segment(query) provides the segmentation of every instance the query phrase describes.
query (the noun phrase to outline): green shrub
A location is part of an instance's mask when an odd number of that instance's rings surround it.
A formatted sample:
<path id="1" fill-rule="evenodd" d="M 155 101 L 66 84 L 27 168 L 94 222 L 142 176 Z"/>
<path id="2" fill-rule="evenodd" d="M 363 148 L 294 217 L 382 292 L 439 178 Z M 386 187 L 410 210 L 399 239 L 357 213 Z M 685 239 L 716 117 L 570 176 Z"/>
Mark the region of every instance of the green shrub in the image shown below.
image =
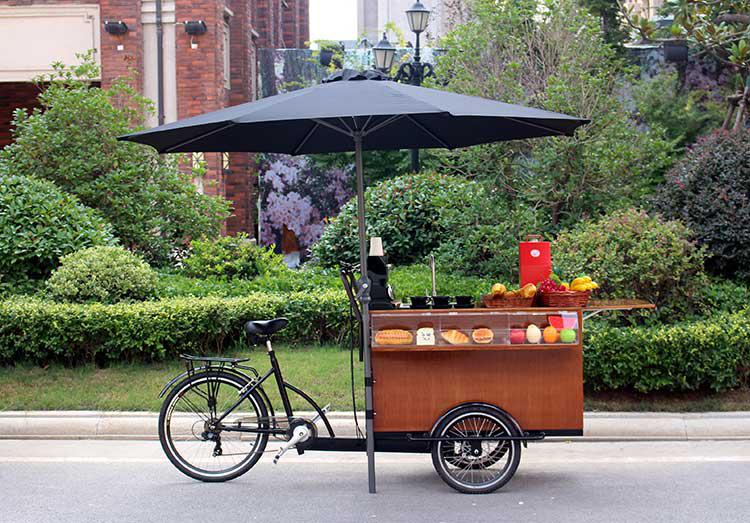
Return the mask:
<path id="1" fill-rule="evenodd" d="M 278 335 L 279 340 L 291 342 L 319 342 L 339 339 L 343 332 L 348 307 L 345 295 L 342 291 L 323 290 L 318 292 L 302 292 L 283 295 L 255 293 L 242 297 L 227 298 L 213 297 L 198 298 L 188 297 L 129 303 L 105 304 L 74 304 L 15 298 L 0 302 L 0 365 L 26 361 L 42 364 L 56 361 L 71 364 L 86 362 L 106 363 L 120 361 L 152 361 L 174 358 L 181 352 L 220 353 L 243 338 L 242 327 L 250 319 L 268 319 L 286 315 L 291 324 Z"/>
<path id="2" fill-rule="evenodd" d="M 706 266 L 714 272 L 726 276 L 750 277 L 750 130 L 736 132 L 717 132 L 701 139 L 689 150 L 687 154 L 668 174 L 667 179 L 657 198 L 657 208 L 668 217 L 679 219 L 692 230 L 699 243 L 706 246 L 710 255 Z"/>
<path id="3" fill-rule="evenodd" d="M 47 289 L 52 298 L 57 300 L 78 303 L 94 302 L 111 303 L 133 300 L 144 300 L 155 296 L 157 276 L 154 270 L 138 256 L 120 247 L 93 247 L 75 252 L 62 258 L 60 267 L 54 271 L 47 283 Z"/>
<path id="4" fill-rule="evenodd" d="M 481 276 L 485 278 L 504 279 L 512 281 L 518 281 L 518 242 L 528 234 L 541 232 L 545 225 L 540 222 L 538 214 L 531 207 L 520 207 L 515 209 L 488 196 L 468 203 L 464 209 L 451 209 L 450 212 L 456 215 L 447 221 L 453 224 L 453 230 L 440 245 L 436 252 L 436 257 L 441 273 L 448 274 Z"/>
<path id="5" fill-rule="evenodd" d="M 19 285 L 28 280 L 40 280 L 46 278 L 57 265 L 61 256 L 86 247 L 100 245 L 110 245 L 115 243 L 110 226 L 93 210 L 84 206 L 74 197 L 61 192 L 53 183 L 24 176 L 0 174 L 0 284 Z"/>
<path id="6" fill-rule="evenodd" d="M 724 104 L 720 104 L 712 100 L 708 92 L 700 89 L 688 89 L 683 87 L 677 72 L 669 71 L 660 74 L 635 86 L 633 97 L 638 113 L 638 118 L 651 127 L 659 127 L 665 130 L 666 136 L 681 148 L 693 143 L 697 137 L 721 125 L 725 110 Z"/>
<path id="7" fill-rule="evenodd" d="M 705 283 L 703 272 L 704 250 L 695 246 L 690 240 L 690 231 L 678 221 L 666 221 L 641 211 L 631 209 L 615 212 L 600 219 L 584 222 L 570 230 L 561 233 L 554 244 L 553 251 L 555 270 L 569 279 L 581 274 L 589 274 L 601 286 L 596 296 L 610 298 L 638 298 L 648 300 L 662 307 L 672 307 L 679 311 L 684 311 L 697 301 L 696 293 Z"/>
<path id="8" fill-rule="evenodd" d="M 412 265 L 401 267 L 394 267 L 390 274 L 389 282 L 393 287 L 397 299 L 405 300 L 411 296 L 421 296 L 431 294 L 431 273 L 427 265 Z M 483 294 L 488 292 L 493 282 L 491 280 L 474 277 L 461 276 L 443 271 L 439 265 L 436 276 L 436 285 L 438 294 L 451 296 L 462 295 L 468 295 L 473 296 L 477 299 Z"/>
<path id="9" fill-rule="evenodd" d="M 459 233 L 456 229 L 461 225 L 448 221 L 457 215 L 448 211 L 466 209 L 467 202 L 482 198 L 484 194 L 481 186 L 464 179 L 431 173 L 412 174 L 386 180 L 367 189 L 365 196 L 368 237 L 381 236 L 390 262 L 396 264 L 406 264 L 421 260 L 436 249 L 447 235 Z M 356 199 L 352 199 L 343 208 L 340 214 L 325 230 L 321 238 L 312 248 L 313 260 L 325 267 L 336 267 L 342 262 L 358 262 L 359 258 Z"/>
<path id="10" fill-rule="evenodd" d="M 686 391 L 706 389 L 721 391 L 747 383 L 750 376 L 750 309 L 732 314 L 720 314 L 704 320 L 691 323 L 632 328 L 609 327 L 600 325 L 589 328 L 586 333 L 584 359 L 584 374 L 587 387 L 597 390 L 604 389 L 627 389 L 642 392 L 669 391 Z"/>
<path id="11" fill-rule="evenodd" d="M 212 240 L 197 240 L 192 242 L 190 254 L 182 263 L 185 275 L 196 278 L 217 277 L 231 279 L 252 279 L 263 274 L 276 275 L 288 272 L 282 256 L 274 253 L 273 248 L 260 246 L 245 234 L 240 234 L 236 236 L 227 236 Z"/>
<path id="12" fill-rule="evenodd" d="M 218 236 L 223 220 L 229 215 L 227 202 L 223 199 L 198 193 L 189 175 L 180 172 L 175 157 L 162 158 L 152 148 L 133 143 L 117 141 L 117 137 L 131 131 L 132 123 L 142 121 L 151 109 L 151 103 L 138 95 L 126 78 L 121 78 L 106 88 L 92 87 L 89 78 L 99 78 L 100 71 L 89 56 L 78 66 L 70 68 L 55 63 L 53 74 L 41 79 L 45 86 L 38 98 L 40 107 L 29 113 L 23 109 L 17 109 L 12 120 L 14 141 L 0 152 L 0 163 L 7 172 L 49 180 L 87 205 L 100 211 L 111 225 L 123 245 L 144 255 L 151 263 L 166 264 L 170 251 L 184 246 L 187 239 Z"/>

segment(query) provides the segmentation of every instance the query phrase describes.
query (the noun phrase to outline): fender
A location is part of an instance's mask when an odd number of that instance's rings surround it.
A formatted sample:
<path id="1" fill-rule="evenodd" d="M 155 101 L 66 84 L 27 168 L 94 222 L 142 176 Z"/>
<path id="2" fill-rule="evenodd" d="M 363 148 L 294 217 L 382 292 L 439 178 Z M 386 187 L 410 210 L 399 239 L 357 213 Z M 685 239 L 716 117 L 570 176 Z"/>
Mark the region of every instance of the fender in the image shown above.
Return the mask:
<path id="1" fill-rule="evenodd" d="M 189 375 L 194 375 L 200 372 L 216 369 L 209 366 L 201 366 L 189 371 L 185 371 L 170 380 L 163 388 L 157 397 L 161 398 L 177 383 Z M 273 406 L 270 400 L 262 386 L 256 388 L 270 411 L 270 417 L 275 417 Z M 228 372 L 247 381 L 251 381 L 254 377 L 244 373 L 242 371 L 235 368 L 224 368 L 223 371 Z M 257 370 L 256 373 L 257 378 Z"/>
<path id="2" fill-rule="evenodd" d="M 430 432 L 430 437 L 437 437 L 436 434 L 437 429 L 444 419 L 451 415 L 458 410 L 467 407 L 484 407 L 498 411 L 506 415 L 516 427 L 519 433 L 523 435 L 524 433 L 517 421 L 511 414 L 498 406 L 482 402 L 470 402 L 461 404 L 455 406 L 443 414 L 434 424 Z M 527 447 L 527 441 L 523 442 L 524 447 Z"/>

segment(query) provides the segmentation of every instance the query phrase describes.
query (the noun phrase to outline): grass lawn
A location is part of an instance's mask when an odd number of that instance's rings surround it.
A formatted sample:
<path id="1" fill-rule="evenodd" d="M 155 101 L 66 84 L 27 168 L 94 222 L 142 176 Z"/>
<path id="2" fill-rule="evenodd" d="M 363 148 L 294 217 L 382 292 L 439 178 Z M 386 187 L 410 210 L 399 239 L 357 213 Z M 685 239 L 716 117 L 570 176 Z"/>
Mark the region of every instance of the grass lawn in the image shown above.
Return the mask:
<path id="1" fill-rule="evenodd" d="M 157 396 L 168 380 L 185 370 L 184 362 L 178 360 L 164 363 L 119 365 L 104 369 L 88 366 L 73 368 L 54 366 L 43 368 L 27 366 L 0 369 L 0 410 L 121 410 L 158 411 L 162 401 Z M 336 346 L 302 348 L 276 346 L 275 350 L 286 381 L 303 389 L 323 406 L 330 402 L 333 410 L 351 410 L 351 396 L 349 351 Z M 243 352 L 229 355 L 251 357 L 249 363 L 262 374 L 271 367 L 264 349 L 257 348 L 250 352 Z M 362 368 L 355 351 L 355 369 L 359 408 L 364 410 Z M 267 381 L 264 388 L 276 406 L 282 406 L 273 381 Z M 292 395 L 293 407 L 302 410 L 311 410 L 304 401 Z"/>
<path id="2" fill-rule="evenodd" d="M 0 368 L 0 410 L 123 410 L 158 411 L 161 404 L 158 394 L 165 383 L 185 369 L 181 361 L 171 361 L 166 363 L 118 365 L 103 369 L 88 366 L 73 368 L 54 366 L 46 368 L 23 366 L 12 368 Z M 349 352 L 337 346 L 309 347 L 276 346 L 276 352 L 286 380 L 311 394 L 322 406 L 330 402 L 333 410 L 351 410 L 349 362 Z M 601 411 L 717 411 L 750 410 L 750 388 L 741 389 L 717 394 L 704 393 L 660 394 L 643 395 L 621 392 L 586 393 L 586 410 Z M 262 373 L 270 367 L 265 351 L 258 347 L 254 351 L 232 354 L 236 356 L 250 356 L 250 363 Z M 358 408 L 363 411 L 362 365 L 358 362 L 355 352 L 356 385 Z M 271 381 L 265 388 L 277 408 L 281 403 Z M 292 396 L 294 408 L 309 410 L 304 402 Z"/>

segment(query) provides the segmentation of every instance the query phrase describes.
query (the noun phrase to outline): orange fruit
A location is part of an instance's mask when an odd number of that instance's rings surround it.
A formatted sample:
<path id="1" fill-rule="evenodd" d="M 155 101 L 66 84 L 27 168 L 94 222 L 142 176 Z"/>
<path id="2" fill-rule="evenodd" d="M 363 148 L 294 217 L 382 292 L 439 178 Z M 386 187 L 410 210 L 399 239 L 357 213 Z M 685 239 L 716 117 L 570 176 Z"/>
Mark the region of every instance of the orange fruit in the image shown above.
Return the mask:
<path id="1" fill-rule="evenodd" d="M 544 329 L 543 334 L 543 338 L 545 343 L 555 343 L 559 341 L 559 332 L 554 326 L 549 326 Z"/>

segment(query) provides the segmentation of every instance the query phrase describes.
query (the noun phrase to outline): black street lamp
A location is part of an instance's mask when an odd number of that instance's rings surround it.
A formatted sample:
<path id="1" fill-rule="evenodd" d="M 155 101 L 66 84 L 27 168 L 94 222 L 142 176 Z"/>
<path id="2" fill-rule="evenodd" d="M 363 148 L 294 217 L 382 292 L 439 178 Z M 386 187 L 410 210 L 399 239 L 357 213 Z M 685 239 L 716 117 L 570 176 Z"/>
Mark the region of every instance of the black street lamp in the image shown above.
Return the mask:
<path id="1" fill-rule="evenodd" d="M 420 54 L 420 34 L 425 31 L 428 25 L 431 12 L 418 0 L 406 11 L 407 20 L 411 31 L 415 33 L 415 48 L 413 61 L 401 64 L 395 77 L 395 81 L 408 83 L 416 86 L 420 86 L 425 78 L 434 76 L 433 64 L 422 62 Z M 413 172 L 419 172 L 420 168 L 419 163 L 419 149 L 411 149 L 411 167 Z"/>
<path id="2" fill-rule="evenodd" d="M 393 78 L 395 81 L 420 86 L 425 78 L 434 77 L 433 64 L 421 62 L 420 47 L 420 34 L 425 31 L 428 25 L 431 12 L 420 1 L 416 1 L 406 12 L 407 19 L 410 29 L 416 35 L 413 61 L 401 64 L 396 74 Z M 385 31 L 381 40 L 372 49 L 376 69 L 388 74 L 394 62 L 396 49 L 388 40 Z M 413 172 L 419 172 L 419 149 L 411 149 L 411 167 Z"/>

